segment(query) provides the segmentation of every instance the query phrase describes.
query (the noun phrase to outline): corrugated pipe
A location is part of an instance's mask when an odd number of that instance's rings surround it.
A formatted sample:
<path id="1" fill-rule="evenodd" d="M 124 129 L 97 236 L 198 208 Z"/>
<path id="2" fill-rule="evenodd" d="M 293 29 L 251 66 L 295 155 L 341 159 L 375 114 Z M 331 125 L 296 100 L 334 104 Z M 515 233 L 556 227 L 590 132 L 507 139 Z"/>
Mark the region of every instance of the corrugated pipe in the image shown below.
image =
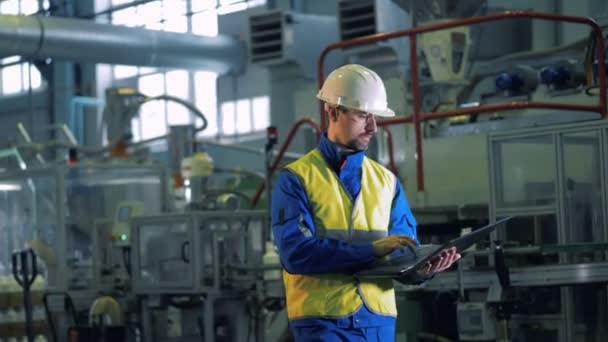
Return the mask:
<path id="1" fill-rule="evenodd" d="M 54 17 L 34 16 L 0 15 L 0 53 L 6 56 L 18 55 L 30 58 L 53 58 L 66 61 L 164 67 L 189 68 L 212 71 L 222 74 L 242 71 L 246 61 L 245 43 L 232 37 L 223 35 L 211 37 L 175 33 L 97 23 L 87 20 Z"/>

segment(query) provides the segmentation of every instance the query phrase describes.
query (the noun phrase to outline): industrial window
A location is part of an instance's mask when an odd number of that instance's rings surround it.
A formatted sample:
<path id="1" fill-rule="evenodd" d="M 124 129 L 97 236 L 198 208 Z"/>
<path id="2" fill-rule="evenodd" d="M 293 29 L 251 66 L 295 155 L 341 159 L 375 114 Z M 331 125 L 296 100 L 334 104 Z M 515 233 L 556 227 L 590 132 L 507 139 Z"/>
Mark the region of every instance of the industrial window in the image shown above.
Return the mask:
<path id="1" fill-rule="evenodd" d="M 208 123 L 207 127 L 200 135 L 205 136 L 228 135 L 250 132 L 257 128 L 251 118 L 253 111 L 253 99 L 248 99 L 247 105 L 243 102 L 234 104 L 240 109 L 246 108 L 248 114 L 239 115 L 247 118 L 236 127 L 237 118 L 228 111 L 228 119 L 223 119 L 224 111 L 217 111 L 217 74 L 213 72 L 194 71 L 162 72 L 155 68 L 115 65 L 113 69 L 114 79 L 137 78 L 139 90 L 149 96 L 167 94 L 192 101 L 204 114 Z M 111 20 L 113 24 L 167 31 L 213 37 L 218 35 L 218 16 L 229 13 L 265 4 L 267 0 L 179 0 L 159 0 L 124 8 L 122 7 L 134 0 L 111 0 L 112 7 L 121 6 L 122 9 L 111 12 Z M 141 109 L 139 118 L 133 120 L 133 130 L 135 140 L 147 139 L 167 133 L 167 125 L 195 123 L 197 127 L 203 123 L 179 104 L 159 102 L 146 103 Z M 233 122 L 234 129 L 223 126 L 226 122 Z M 166 125 L 159 125 L 159 121 Z M 268 113 L 268 104 L 265 109 Z"/>
<path id="2" fill-rule="evenodd" d="M 200 71 L 195 73 L 194 81 L 195 85 L 195 93 L 196 95 L 195 104 L 205 115 L 208 124 L 206 129 L 202 133 L 203 136 L 214 136 L 218 134 L 217 97 L 217 88 L 216 86 L 217 74 L 213 72 Z M 200 119 L 197 119 L 196 123 L 197 127 L 201 125 Z"/>
<path id="3" fill-rule="evenodd" d="M 168 125 L 177 125 L 188 124 L 193 121 L 191 114 L 187 109 L 179 104 L 173 102 L 157 101 L 151 101 L 143 105 L 140 110 L 140 115 L 134 120 L 132 129 L 135 140 L 144 140 L 166 134 Z M 138 89 L 143 93 L 149 96 L 157 96 L 166 94 L 180 98 L 188 98 L 190 81 L 188 81 L 189 73 L 185 70 L 174 70 L 166 73 L 157 73 L 141 76 L 138 80 Z M 198 122 L 195 124 L 199 125 L 202 123 Z"/>
<path id="4" fill-rule="evenodd" d="M 0 66 L 1 70 L 0 75 L 1 80 L 0 85 L 0 92 L 4 95 L 17 94 L 25 92 L 31 89 L 36 89 L 42 87 L 42 80 L 40 72 L 34 65 L 18 56 L 13 56 L 0 59 Z M 49 1 L 47 0 L 40 2 L 37 0 L 4 0 L 0 2 L 0 14 L 7 15 L 33 15 L 46 10 L 49 8 Z"/>
<path id="5" fill-rule="evenodd" d="M 221 121 L 222 135 L 228 136 L 238 134 L 242 134 L 265 130 L 270 124 L 270 103 L 268 95 L 257 97 L 224 102 L 220 105 L 221 111 Z"/>

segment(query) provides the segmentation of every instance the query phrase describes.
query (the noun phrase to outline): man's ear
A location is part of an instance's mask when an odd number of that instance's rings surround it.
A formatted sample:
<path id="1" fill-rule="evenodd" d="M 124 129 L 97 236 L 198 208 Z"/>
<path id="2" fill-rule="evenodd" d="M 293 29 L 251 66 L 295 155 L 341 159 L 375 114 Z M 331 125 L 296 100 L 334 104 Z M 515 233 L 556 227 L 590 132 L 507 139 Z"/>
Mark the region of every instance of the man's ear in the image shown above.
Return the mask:
<path id="1" fill-rule="evenodd" d="M 329 107 L 327 111 L 328 114 L 328 118 L 330 122 L 336 122 L 338 118 L 338 109 L 335 107 Z"/>

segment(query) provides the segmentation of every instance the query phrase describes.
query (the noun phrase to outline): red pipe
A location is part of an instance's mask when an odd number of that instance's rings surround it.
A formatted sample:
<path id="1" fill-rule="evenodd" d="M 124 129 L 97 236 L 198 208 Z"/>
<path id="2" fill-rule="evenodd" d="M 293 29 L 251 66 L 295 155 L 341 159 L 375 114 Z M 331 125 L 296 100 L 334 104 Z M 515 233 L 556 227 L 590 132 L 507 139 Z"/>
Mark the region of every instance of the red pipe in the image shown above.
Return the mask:
<path id="1" fill-rule="evenodd" d="M 382 127 L 384 131 L 386 136 L 386 140 L 388 151 L 389 157 L 388 166 L 389 170 L 390 170 L 397 175 L 398 173 L 394 158 L 394 142 L 392 133 L 389 127 L 385 126 L 383 127 Z"/>
<path id="2" fill-rule="evenodd" d="M 603 119 L 607 116 L 606 80 L 605 57 L 605 47 L 601 28 L 592 18 L 543 13 L 520 11 L 506 11 L 508 12 L 497 13 L 422 26 L 404 30 L 376 34 L 338 42 L 329 45 L 321 52 L 317 64 L 317 78 L 319 90 L 324 82 L 324 61 L 328 53 L 335 49 L 369 44 L 385 40 L 408 36 L 410 37 L 410 50 L 412 86 L 414 101 L 414 112 L 411 118 L 398 118 L 379 121 L 377 126 L 384 127 L 393 124 L 411 122 L 415 125 L 417 176 L 417 185 L 418 191 L 424 191 L 424 184 L 422 146 L 420 123 L 422 121 L 465 114 L 484 113 L 503 110 L 508 110 L 524 108 L 536 108 L 566 110 L 598 111 Z M 600 95 L 599 104 L 594 106 L 559 104 L 542 102 L 517 102 L 499 105 L 486 105 L 474 108 L 460 109 L 431 113 L 419 113 L 420 109 L 419 89 L 417 67 L 417 52 L 415 34 L 434 31 L 450 28 L 513 18 L 528 18 L 586 24 L 590 26 L 594 32 L 598 49 L 598 66 Z M 327 129 L 323 104 L 320 102 L 320 118 L 323 131 Z"/>
<path id="3" fill-rule="evenodd" d="M 540 19 L 552 21 L 560 21 L 585 24 L 591 26 L 596 33 L 596 39 L 601 37 L 602 32 L 600 27 L 593 19 L 585 17 L 557 15 L 557 14 L 544 13 L 521 11 L 506 11 L 508 12 L 495 13 L 482 16 L 461 19 L 421 26 L 409 29 L 390 32 L 384 32 L 352 39 L 341 41 L 328 45 L 320 54 L 317 65 L 317 70 L 319 85 L 322 85 L 323 79 L 323 65 L 326 55 L 334 49 L 370 44 L 375 42 L 407 36 L 412 36 L 416 34 L 441 30 L 454 27 L 465 26 L 491 21 L 518 18 L 523 18 Z M 603 39 L 598 39 L 598 49 L 604 46 Z"/>
<path id="4" fill-rule="evenodd" d="M 415 152 L 417 183 L 417 188 L 418 192 L 424 192 L 424 187 L 423 157 L 422 144 L 421 119 L 420 111 L 421 109 L 420 98 L 420 94 L 418 74 L 417 48 L 416 44 L 417 40 L 415 35 L 411 35 L 409 43 L 410 47 L 410 62 L 411 84 L 413 103 L 413 120 L 415 135 Z"/>
<path id="5" fill-rule="evenodd" d="M 603 119 L 608 115 L 607 101 L 607 97 L 606 90 L 607 92 L 606 73 L 606 67 L 605 63 L 606 59 L 605 52 L 604 40 L 601 29 L 600 30 L 598 25 L 598 31 L 593 26 L 596 39 L 598 42 L 599 49 L 598 54 L 598 72 L 599 76 L 600 98 L 600 102 L 599 106 L 601 107 L 600 115 L 601 114 Z"/>
<path id="6" fill-rule="evenodd" d="M 455 109 L 431 113 L 421 113 L 422 121 L 433 120 L 462 115 L 477 114 L 485 114 L 493 112 L 504 111 L 518 109 L 534 108 L 543 109 L 567 110 L 576 111 L 601 112 L 601 107 L 598 105 L 585 105 L 567 104 L 544 102 L 534 102 L 522 101 L 520 102 L 515 102 L 499 104 L 483 105 L 483 106 Z"/>
<path id="7" fill-rule="evenodd" d="M 321 130 L 315 121 L 312 118 L 306 117 L 297 121 L 288 133 L 286 137 L 285 141 L 281 146 L 270 167 L 270 177 L 274 174 L 286 151 L 293 139 L 299 128 L 304 124 L 308 124 L 314 129 L 317 136 L 317 143 L 319 139 L 321 134 Z M 251 203 L 253 209 L 257 204 L 265 187 L 265 180 L 260 183 Z"/>
<path id="8" fill-rule="evenodd" d="M 393 137 L 392 132 L 388 126 L 399 123 L 412 123 L 412 116 L 402 117 L 404 116 L 400 116 L 390 119 L 386 119 L 377 122 L 377 126 L 383 129 L 386 134 L 386 140 L 388 151 L 389 156 L 388 168 L 392 171 L 398 176 L 398 171 L 396 165 L 394 155 L 394 141 Z M 442 105 L 447 104 L 451 104 L 446 102 L 439 102 L 431 111 L 434 112 Z M 422 121 L 425 120 L 423 116 Z"/>
<path id="9" fill-rule="evenodd" d="M 377 126 L 385 128 L 384 127 L 397 124 L 409 123 L 413 123 L 413 115 L 409 115 L 411 116 L 399 116 L 388 119 L 384 119 L 377 121 Z"/>

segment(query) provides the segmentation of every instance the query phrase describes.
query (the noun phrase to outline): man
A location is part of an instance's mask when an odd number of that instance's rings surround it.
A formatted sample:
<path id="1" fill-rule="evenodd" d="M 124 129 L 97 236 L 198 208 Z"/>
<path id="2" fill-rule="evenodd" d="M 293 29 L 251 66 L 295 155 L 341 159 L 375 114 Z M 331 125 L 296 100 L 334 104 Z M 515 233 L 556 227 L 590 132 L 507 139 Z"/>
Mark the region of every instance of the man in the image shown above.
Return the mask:
<path id="1" fill-rule="evenodd" d="M 274 237 L 284 269 L 283 278 L 286 291 L 288 317 L 296 341 L 395 341 L 396 302 L 391 279 L 358 279 L 351 274 L 373 264 L 376 260 L 404 247 L 417 245 L 416 223 L 399 180 L 389 171 L 364 155 L 368 145 L 377 130 L 376 116 L 394 116 L 394 112 L 387 107 L 387 97 L 383 82 L 375 72 L 360 65 L 347 65 L 337 69 L 328 76 L 317 96 L 324 104 L 329 123 L 327 134 L 322 136 L 319 146 L 305 156 L 287 166 L 279 176 L 272 197 L 272 222 Z M 420 270 L 418 282 L 446 269 L 461 256 L 453 249 L 448 249 L 438 258 Z"/>

